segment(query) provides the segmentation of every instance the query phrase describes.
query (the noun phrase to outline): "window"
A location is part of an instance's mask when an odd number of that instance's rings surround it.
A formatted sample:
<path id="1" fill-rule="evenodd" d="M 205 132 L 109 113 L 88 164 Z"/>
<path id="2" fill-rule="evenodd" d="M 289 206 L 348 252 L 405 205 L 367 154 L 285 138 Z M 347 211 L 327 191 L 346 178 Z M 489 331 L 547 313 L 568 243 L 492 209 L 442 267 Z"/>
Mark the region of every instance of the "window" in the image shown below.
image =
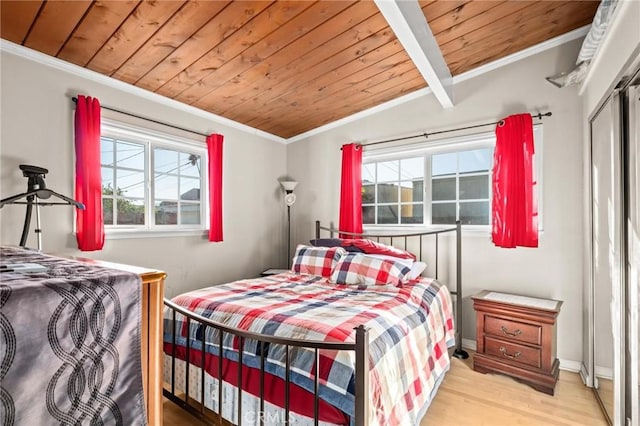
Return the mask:
<path id="1" fill-rule="evenodd" d="M 491 222 L 491 177 L 495 137 L 493 133 L 488 133 L 440 141 L 418 147 L 412 144 L 411 151 L 394 148 L 365 153 L 362 171 L 362 182 L 363 224 L 386 226 L 406 225 L 453 224 L 459 219 L 464 226 L 488 227 Z M 536 146 L 536 175 L 540 177 L 542 128 L 539 124 L 533 128 Z M 537 191 L 541 190 L 541 184 L 538 178 Z M 541 211 L 540 196 L 538 206 Z"/>
<path id="2" fill-rule="evenodd" d="M 103 122 L 101 141 L 101 163 L 103 210 L 105 227 L 108 230 L 173 230 L 204 229 L 206 214 L 206 185 L 202 165 L 206 163 L 206 150 L 203 143 L 180 138 L 110 121 Z"/>

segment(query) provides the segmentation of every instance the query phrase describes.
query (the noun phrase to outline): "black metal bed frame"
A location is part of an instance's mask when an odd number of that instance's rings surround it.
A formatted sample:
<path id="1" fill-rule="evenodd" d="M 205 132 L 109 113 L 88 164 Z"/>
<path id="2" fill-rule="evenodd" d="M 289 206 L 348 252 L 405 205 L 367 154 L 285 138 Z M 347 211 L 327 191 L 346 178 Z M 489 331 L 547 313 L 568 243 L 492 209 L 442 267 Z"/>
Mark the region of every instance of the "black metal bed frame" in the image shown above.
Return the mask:
<path id="1" fill-rule="evenodd" d="M 234 336 L 239 340 L 238 353 L 243 354 L 245 339 L 257 341 L 260 351 L 260 414 L 264 413 L 265 344 L 276 344 L 285 346 L 285 418 L 284 424 L 290 424 L 289 390 L 290 384 L 290 348 L 295 347 L 314 352 L 315 359 L 314 379 L 314 424 L 319 425 L 319 391 L 318 374 L 320 351 L 325 350 L 355 351 L 355 394 L 354 421 L 356 426 L 368 426 L 369 399 L 369 358 L 368 353 L 369 341 L 368 330 L 362 325 L 355 328 L 356 334 L 354 343 L 315 341 L 279 337 L 250 332 L 213 321 L 179 306 L 164 298 L 165 312 L 169 310 L 172 320 L 171 384 L 163 387 L 164 396 L 195 416 L 206 421 L 217 421 L 219 425 L 228 424 L 222 415 L 223 391 L 222 363 L 223 359 L 223 339 L 226 332 Z M 375 239 L 378 243 L 382 239 L 389 239 L 392 246 L 394 239 L 404 239 L 403 249 L 407 250 L 409 238 L 419 238 L 419 260 L 423 261 L 423 237 L 435 235 L 435 278 L 438 279 L 438 236 L 443 233 L 456 232 L 456 291 L 451 293 L 456 295 L 456 348 L 452 356 L 465 359 L 469 356 L 461 347 L 462 334 L 461 330 L 462 318 L 461 243 L 461 225 L 459 221 L 452 227 L 431 231 L 400 234 L 360 234 L 344 232 L 328 227 L 324 227 L 316 220 L 316 238 L 320 238 L 321 231 L 327 231 L 332 238 L 336 234 L 352 237 Z M 176 345 L 176 313 L 186 316 L 186 329 L 191 331 L 191 323 L 196 322 L 202 329 L 200 342 L 201 346 L 200 375 L 200 402 L 194 405 L 189 394 L 189 372 L 192 346 L 189 332 L 186 339 L 186 359 L 185 392 L 183 397 L 175 394 Z M 217 416 L 205 407 L 205 364 L 207 327 L 218 331 L 217 343 L 218 347 L 218 399 Z M 243 355 L 238 358 L 237 415 L 238 425 L 242 425 L 242 379 Z M 260 425 L 264 425 L 264 415 L 259 415 Z"/>

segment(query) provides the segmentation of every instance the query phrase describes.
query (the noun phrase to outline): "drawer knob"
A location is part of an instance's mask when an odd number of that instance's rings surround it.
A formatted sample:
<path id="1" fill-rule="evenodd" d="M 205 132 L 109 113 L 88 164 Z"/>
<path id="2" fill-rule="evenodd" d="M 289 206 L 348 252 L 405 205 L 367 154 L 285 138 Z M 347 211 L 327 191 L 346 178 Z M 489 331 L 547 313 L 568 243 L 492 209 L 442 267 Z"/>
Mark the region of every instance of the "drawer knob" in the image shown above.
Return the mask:
<path id="1" fill-rule="evenodd" d="M 521 356 L 521 352 L 517 351 L 512 355 L 508 353 L 505 347 L 500 347 L 500 351 L 503 355 L 504 356 L 508 358 L 515 359 Z"/>
<path id="2" fill-rule="evenodd" d="M 508 331 L 507 327 L 501 326 L 501 329 L 504 334 L 508 336 L 515 337 L 521 334 L 523 332 L 519 329 L 517 329 L 513 332 Z"/>

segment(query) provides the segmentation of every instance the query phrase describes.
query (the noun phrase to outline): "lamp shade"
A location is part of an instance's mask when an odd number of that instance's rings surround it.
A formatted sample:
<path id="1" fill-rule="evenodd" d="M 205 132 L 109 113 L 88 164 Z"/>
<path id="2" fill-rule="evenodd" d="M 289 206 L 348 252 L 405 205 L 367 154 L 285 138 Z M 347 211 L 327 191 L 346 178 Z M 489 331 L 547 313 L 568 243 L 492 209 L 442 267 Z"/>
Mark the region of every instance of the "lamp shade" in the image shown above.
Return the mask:
<path id="1" fill-rule="evenodd" d="M 282 181 L 280 182 L 284 190 L 288 192 L 292 192 L 295 188 L 297 186 L 298 182 L 294 181 Z"/>

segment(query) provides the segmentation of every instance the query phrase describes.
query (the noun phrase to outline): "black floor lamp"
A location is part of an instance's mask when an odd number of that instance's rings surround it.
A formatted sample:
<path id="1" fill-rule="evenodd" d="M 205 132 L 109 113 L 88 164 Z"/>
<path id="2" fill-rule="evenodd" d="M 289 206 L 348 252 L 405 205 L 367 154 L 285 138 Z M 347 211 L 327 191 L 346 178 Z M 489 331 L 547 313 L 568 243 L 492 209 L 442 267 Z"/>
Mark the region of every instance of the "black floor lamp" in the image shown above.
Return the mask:
<path id="1" fill-rule="evenodd" d="M 287 226 L 288 230 L 287 237 L 287 253 L 288 257 L 287 264 L 291 261 L 291 252 L 290 248 L 291 244 L 291 219 L 290 210 L 296 200 L 296 196 L 293 191 L 299 182 L 293 181 L 280 181 L 281 184 L 285 192 L 284 200 L 287 207 Z"/>

